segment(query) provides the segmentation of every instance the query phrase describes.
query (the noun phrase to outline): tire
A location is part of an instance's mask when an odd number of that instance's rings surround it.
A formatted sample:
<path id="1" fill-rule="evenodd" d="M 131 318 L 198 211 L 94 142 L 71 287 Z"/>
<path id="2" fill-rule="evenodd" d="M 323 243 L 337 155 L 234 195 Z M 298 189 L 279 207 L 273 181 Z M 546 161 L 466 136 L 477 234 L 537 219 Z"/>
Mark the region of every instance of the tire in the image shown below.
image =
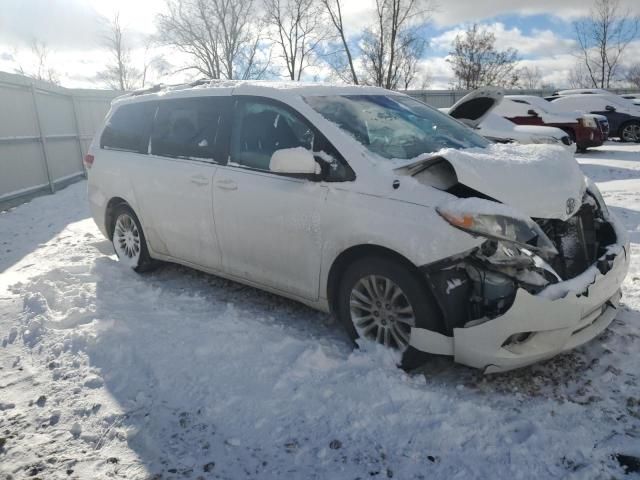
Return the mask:
<path id="1" fill-rule="evenodd" d="M 343 273 L 336 295 L 336 314 L 353 341 L 364 335 L 388 347 L 396 349 L 403 353 L 403 368 L 414 368 L 417 357 L 426 357 L 409 345 L 412 326 L 439 332 L 441 323 L 441 315 L 431 293 L 417 271 L 413 271 L 400 262 L 382 257 L 367 257 L 355 261 Z M 375 292 L 383 295 L 374 299 Z M 387 291 L 386 297 L 383 290 Z"/>
<path id="2" fill-rule="evenodd" d="M 132 268 L 135 272 L 140 273 L 152 270 L 156 266 L 156 262 L 149 255 L 145 237 L 140 223 L 137 217 L 131 208 L 125 204 L 121 204 L 115 207 L 112 217 L 113 221 L 111 228 L 112 236 L 111 240 L 116 254 L 120 262 Z"/>
<path id="3" fill-rule="evenodd" d="M 626 123 L 620 127 L 620 140 L 623 142 L 640 142 L 640 122 L 634 121 Z"/>

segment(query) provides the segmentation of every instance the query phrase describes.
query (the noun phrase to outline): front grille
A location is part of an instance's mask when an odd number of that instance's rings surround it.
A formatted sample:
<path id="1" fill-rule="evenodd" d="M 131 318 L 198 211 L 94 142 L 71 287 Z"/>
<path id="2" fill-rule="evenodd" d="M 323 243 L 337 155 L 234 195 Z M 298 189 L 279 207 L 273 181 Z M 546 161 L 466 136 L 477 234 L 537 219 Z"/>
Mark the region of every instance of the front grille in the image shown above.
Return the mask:
<path id="1" fill-rule="evenodd" d="M 556 220 L 536 219 L 536 221 L 558 250 L 559 254 L 548 261 L 564 281 L 575 277 L 583 272 L 598 259 L 601 245 L 598 233 L 598 224 L 596 217 L 595 207 L 588 203 L 584 203 L 578 212 L 566 221 Z"/>

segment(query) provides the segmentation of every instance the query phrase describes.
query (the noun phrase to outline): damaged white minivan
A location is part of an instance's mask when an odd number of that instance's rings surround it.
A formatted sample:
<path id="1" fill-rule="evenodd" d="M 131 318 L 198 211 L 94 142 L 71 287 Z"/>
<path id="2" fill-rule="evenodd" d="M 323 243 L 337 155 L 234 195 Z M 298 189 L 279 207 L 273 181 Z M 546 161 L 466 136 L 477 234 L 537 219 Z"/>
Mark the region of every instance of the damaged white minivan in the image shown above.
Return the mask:
<path id="1" fill-rule="evenodd" d="M 574 158 L 561 147 L 545 145 L 500 145 L 491 143 L 454 119 L 406 95 L 371 87 L 205 81 L 189 85 L 142 90 L 116 99 L 85 160 L 89 173 L 89 198 L 95 222 L 113 244 L 120 261 L 140 272 L 151 267 L 156 260 L 179 263 L 280 294 L 337 316 L 352 339 L 365 337 L 401 352 L 406 367 L 428 354 L 450 355 L 455 361 L 491 372 L 505 371 L 545 359 L 584 343 L 599 335 L 615 317 L 629 260 L 628 237 L 605 205 L 597 187 L 583 176 Z"/>

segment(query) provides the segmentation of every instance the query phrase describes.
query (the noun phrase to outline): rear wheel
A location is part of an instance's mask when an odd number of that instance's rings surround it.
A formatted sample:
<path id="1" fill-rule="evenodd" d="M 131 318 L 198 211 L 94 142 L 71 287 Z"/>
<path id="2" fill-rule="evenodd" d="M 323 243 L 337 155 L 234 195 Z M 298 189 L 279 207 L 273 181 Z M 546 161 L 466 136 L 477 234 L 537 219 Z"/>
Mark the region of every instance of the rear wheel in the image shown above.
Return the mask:
<path id="1" fill-rule="evenodd" d="M 154 262 L 149 255 L 143 230 L 137 217 L 131 208 L 124 204 L 117 206 L 113 214 L 114 221 L 112 228 L 112 244 L 120 262 L 128 266 L 137 272 L 142 272 L 150 270 L 154 267 Z"/>
<path id="2" fill-rule="evenodd" d="M 640 122 L 634 122 L 630 122 L 622 126 L 620 136 L 621 141 L 626 142 L 640 142 Z"/>
<path id="3" fill-rule="evenodd" d="M 417 272 L 397 261 L 381 257 L 368 257 L 356 261 L 347 268 L 342 277 L 337 294 L 337 314 L 353 341 L 361 336 L 406 354 L 414 349 L 410 345 L 412 327 L 438 330 L 440 315 L 431 294 Z"/>

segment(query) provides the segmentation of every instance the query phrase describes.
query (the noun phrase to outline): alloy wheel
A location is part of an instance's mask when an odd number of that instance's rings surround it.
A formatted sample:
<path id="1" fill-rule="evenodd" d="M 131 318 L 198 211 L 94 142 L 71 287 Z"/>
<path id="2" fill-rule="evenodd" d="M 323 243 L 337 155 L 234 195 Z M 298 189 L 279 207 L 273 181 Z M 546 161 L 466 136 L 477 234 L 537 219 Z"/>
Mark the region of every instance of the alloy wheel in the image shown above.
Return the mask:
<path id="1" fill-rule="evenodd" d="M 629 124 L 624 127 L 622 131 L 622 140 L 626 142 L 635 142 L 640 141 L 640 125 L 634 124 Z"/>
<path id="2" fill-rule="evenodd" d="M 407 349 L 410 337 L 411 327 L 415 326 L 415 316 L 414 311 L 406 295 L 398 285 L 386 277 L 375 275 L 369 275 L 362 278 L 353 286 L 350 296 L 349 305 L 352 322 L 359 336 L 369 338 L 383 345 L 403 351 Z"/>
<path id="3" fill-rule="evenodd" d="M 135 267 L 138 265 L 141 253 L 141 242 L 140 233 L 134 220 L 129 214 L 123 213 L 116 220 L 113 237 L 113 244 L 120 261 L 130 266 Z"/>

